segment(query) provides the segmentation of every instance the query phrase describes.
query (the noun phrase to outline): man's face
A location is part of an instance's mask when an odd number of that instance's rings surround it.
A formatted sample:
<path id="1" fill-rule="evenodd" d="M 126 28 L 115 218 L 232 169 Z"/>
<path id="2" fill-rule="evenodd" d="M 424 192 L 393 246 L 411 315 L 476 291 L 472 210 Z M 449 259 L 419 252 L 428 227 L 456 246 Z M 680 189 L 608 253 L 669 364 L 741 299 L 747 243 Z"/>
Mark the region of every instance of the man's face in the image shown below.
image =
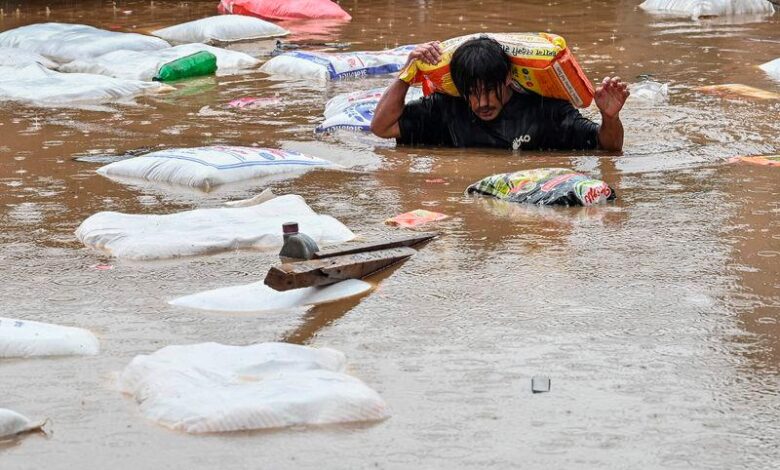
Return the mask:
<path id="1" fill-rule="evenodd" d="M 481 85 L 470 94 L 468 99 L 471 109 L 477 117 L 485 121 L 489 121 L 495 119 L 501 112 L 504 106 L 511 96 L 512 91 L 506 82 L 502 86 L 499 95 L 499 90 L 492 90 L 487 93 Z"/>

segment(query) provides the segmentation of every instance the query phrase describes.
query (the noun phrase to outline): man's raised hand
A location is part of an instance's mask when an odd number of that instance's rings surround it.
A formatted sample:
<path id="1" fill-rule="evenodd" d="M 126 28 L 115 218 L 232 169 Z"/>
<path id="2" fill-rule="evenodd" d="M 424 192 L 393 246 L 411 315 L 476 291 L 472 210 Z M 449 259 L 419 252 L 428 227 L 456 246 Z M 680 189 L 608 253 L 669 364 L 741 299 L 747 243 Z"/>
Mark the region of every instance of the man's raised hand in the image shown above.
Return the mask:
<path id="1" fill-rule="evenodd" d="M 600 86 L 596 89 L 595 98 L 595 102 L 603 117 L 609 119 L 613 119 L 617 117 L 630 93 L 627 88 L 627 84 L 623 82 L 619 77 L 605 77 Z"/>

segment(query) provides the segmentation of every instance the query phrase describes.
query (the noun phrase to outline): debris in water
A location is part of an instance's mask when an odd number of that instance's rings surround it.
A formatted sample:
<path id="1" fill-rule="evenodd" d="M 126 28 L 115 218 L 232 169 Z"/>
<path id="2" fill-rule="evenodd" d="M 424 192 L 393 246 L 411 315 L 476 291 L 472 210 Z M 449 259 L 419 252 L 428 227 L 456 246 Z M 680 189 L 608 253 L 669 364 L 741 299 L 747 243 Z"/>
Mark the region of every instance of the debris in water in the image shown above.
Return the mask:
<path id="1" fill-rule="evenodd" d="M 550 391 L 550 378 L 545 376 L 533 376 L 532 379 L 532 393 L 536 394 L 537 393 L 544 393 Z"/>

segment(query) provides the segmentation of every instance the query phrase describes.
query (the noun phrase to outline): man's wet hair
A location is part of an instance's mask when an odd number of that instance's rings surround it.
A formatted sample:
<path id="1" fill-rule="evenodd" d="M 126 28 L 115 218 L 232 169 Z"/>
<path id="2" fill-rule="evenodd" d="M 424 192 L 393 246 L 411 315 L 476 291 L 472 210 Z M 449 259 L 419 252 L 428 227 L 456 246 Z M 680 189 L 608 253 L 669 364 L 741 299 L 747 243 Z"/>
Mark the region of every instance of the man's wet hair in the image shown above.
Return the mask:
<path id="1" fill-rule="evenodd" d="M 465 42 L 457 48 L 452 57 L 450 64 L 450 69 L 452 80 L 460 94 L 468 100 L 471 95 L 479 96 L 482 92 L 489 93 L 495 90 L 500 100 L 502 97 L 503 86 L 511 69 L 511 63 L 509 57 L 503 50 L 501 45 L 495 40 L 488 37 L 479 37 Z"/>

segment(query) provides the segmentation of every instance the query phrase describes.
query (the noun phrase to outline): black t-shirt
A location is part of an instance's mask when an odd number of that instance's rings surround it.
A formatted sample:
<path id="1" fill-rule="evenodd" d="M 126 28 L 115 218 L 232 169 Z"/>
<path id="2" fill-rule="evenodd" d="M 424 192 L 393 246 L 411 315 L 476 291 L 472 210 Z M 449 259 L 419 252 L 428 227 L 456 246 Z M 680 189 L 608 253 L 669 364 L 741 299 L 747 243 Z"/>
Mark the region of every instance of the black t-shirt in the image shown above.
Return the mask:
<path id="1" fill-rule="evenodd" d="M 492 147 L 527 150 L 578 150 L 595 149 L 598 144 L 599 125 L 582 116 L 569 102 L 515 91 L 498 116 L 490 121 L 483 121 L 473 113 L 465 99 L 438 93 L 409 103 L 405 107 L 399 122 L 400 135 L 396 143 L 410 145 L 435 145 L 455 147 Z"/>

